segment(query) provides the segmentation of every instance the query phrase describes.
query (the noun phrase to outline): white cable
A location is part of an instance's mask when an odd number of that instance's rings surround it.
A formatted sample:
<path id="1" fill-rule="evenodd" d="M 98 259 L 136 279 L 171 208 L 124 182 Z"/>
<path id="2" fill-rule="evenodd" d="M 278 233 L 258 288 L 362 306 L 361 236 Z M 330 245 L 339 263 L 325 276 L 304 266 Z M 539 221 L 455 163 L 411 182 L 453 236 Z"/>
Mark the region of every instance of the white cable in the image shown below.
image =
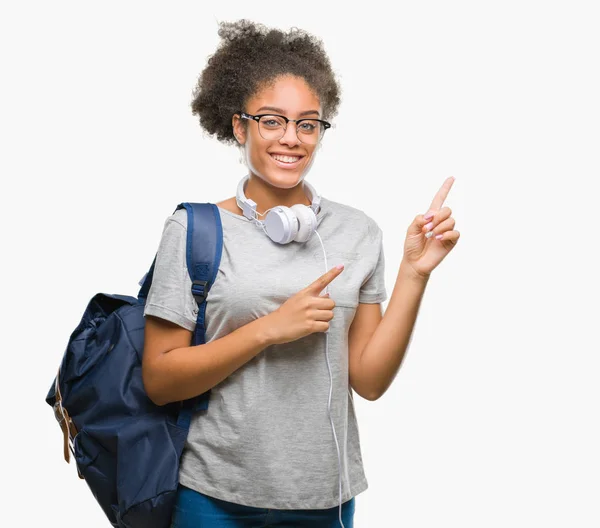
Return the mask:
<path id="1" fill-rule="evenodd" d="M 331 401 L 333 382 L 328 352 L 328 333 L 329 329 L 325 330 L 326 348 L 326 357 L 330 381 L 330 389 L 328 401 L 328 412 L 338 455 L 339 479 L 339 520 L 342 528 L 345 528 L 342 519 L 342 479 L 341 458 L 339 446 L 331 413 Z M 315 233 L 319 239 L 324 253 L 325 265 L 325 272 L 328 272 L 327 258 L 324 246 L 321 238 L 318 232 L 315 229 Z M 264 224 L 264 222 L 258 221 L 255 216 L 254 223 L 259 227 L 267 234 Z M 328 294 L 329 292 L 328 284 L 325 289 Z M 257 212 L 257 214 L 262 215 L 266 214 L 266 212 L 261 214 Z"/>
<path id="2" fill-rule="evenodd" d="M 331 413 L 331 399 L 333 382 L 328 353 L 328 329 L 325 333 L 326 343 L 326 357 L 330 381 L 330 389 L 328 403 L 328 411 L 338 456 L 339 476 L 339 520 L 342 528 L 345 528 L 342 519 L 342 501 L 341 458 L 339 446 Z M 327 258 L 324 246 L 321 237 L 315 229 L 315 233 L 318 237 L 324 252 L 325 264 L 325 272 L 328 272 Z M 328 284 L 325 289 L 326 289 L 328 294 Z"/>

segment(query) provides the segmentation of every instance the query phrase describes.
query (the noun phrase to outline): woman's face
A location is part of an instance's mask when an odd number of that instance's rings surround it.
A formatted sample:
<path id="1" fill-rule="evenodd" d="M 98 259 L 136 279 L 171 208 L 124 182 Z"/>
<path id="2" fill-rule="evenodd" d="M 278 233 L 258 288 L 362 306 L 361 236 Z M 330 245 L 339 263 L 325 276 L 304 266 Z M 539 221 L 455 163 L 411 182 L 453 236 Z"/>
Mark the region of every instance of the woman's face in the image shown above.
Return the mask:
<path id="1" fill-rule="evenodd" d="M 289 123 L 283 136 L 278 140 L 266 140 L 260 135 L 257 121 L 242 120 L 236 115 L 233 119 L 234 132 L 240 144 L 244 145 L 244 153 L 247 166 L 252 174 L 279 188 L 292 188 L 302 181 L 311 168 L 318 145 L 303 143 L 296 133 L 296 123 Z M 290 76 L 281 77 L 271 86 L 261 90 L 249 99 L 243 111 L 253 115 L 273 113 L 283 115 L 290 119 L 311 118 L 322 118 L 319 99 L 302 78 Z M 276 155 L 298 156 L 298 160 L 291 163 L 275 160 Z"/>

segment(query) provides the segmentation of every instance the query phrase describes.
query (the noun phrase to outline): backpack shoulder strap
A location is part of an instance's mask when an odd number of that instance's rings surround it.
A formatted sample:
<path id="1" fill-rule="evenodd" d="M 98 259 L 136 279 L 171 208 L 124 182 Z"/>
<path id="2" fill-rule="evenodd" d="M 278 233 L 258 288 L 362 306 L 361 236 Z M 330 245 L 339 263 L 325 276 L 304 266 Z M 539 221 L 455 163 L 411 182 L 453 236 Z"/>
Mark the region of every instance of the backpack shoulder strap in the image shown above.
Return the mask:
<path id="1" fill-rule="evenodd" d="M 206 340 L 205 335 L 205 324 L 206 302 L 208 294 L 217 275 L 222 253 L 223 238 L 221 218 L 217 206 L 211 203 L 194 203 L 184 202 L 177 205 L 175 212 L 183 207 L 187 210 L 187 217 L 186 261 L 189 275 L 192 282 L 192 293 L 198 305 L 198 312 L 195 330 L 193 334 L 192 345 L 204 344 Z M 195 398 L 183 402 L 182 408 L 179 414 L 178 425 L 188 428 L 193 410 L 208 409 L 210 390 Z M 156 258 L 156 254 L 149 270 L 140 282 L 141 287 L 138 294 L 138 302 L 145 303 L 152 281 Z"/>
<path id="2" fill-rule="evenodd" d="M 187 214 L 187 233 L 186 256 L 188 271 L 192 284 L 192 294 L 198 303 L 198 310 L 196 326 L 193 336 L 192 345 L 205 344 L 205 325 L 206 299 L 217 275 L 221 258 L 223 241 L 221 218 L 217 206 L 211 203 L 190 203 L 186 202 L 178 205 L 176 210 L 185 207 Z M 191 418 L 194 411 L 207 410 L 209 402 L 210 389 L 196 398 L 183 402 L 177 421 L 178 426 L 189 429 Z"/>
<path id="3" fill-rule="evenodd" d="M 197 323 L 192 345 L 205 344 L 205 322 L 206 300 L 211 287 L 217 275 L 222 253 L 223 238 L 221 221 L 217 206 L 211 203 L 185 203 L 178 204 L 177 210 L 184 207 L 187 211 L 187 233 L 186 256 L 188 271 L 192 284 L 192 293 L 198 305 Z"/>

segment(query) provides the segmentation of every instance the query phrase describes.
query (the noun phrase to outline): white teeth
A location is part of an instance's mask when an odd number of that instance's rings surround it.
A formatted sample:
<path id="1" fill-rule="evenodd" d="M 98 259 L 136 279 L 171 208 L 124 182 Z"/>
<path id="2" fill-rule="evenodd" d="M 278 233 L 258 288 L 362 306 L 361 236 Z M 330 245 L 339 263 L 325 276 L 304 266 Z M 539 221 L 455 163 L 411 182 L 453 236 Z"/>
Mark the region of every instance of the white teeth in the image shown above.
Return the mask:
<path id="1" fill-rule="evenodd" d="M 278 155 L 272 155 L 273 158 L 279 161 L 281 161 L 287 163 L 293 163 L 299 160 L 301 158 L 299 157 L 286 156 Z"/>

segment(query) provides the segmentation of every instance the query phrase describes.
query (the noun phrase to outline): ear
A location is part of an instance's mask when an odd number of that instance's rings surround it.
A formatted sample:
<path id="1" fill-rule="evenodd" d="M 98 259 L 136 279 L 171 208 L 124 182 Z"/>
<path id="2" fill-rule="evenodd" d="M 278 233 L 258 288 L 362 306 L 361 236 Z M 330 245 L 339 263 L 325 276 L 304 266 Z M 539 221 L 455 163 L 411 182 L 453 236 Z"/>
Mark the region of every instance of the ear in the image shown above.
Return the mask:
<path id="1" fill-rule="evenodd" d="M 232 118 L 232 124 L 233 132 L 234 136 L 240 145 L 244 145 L 246 141 L 246 129 L 240 115 L 236 113 Z"/>

